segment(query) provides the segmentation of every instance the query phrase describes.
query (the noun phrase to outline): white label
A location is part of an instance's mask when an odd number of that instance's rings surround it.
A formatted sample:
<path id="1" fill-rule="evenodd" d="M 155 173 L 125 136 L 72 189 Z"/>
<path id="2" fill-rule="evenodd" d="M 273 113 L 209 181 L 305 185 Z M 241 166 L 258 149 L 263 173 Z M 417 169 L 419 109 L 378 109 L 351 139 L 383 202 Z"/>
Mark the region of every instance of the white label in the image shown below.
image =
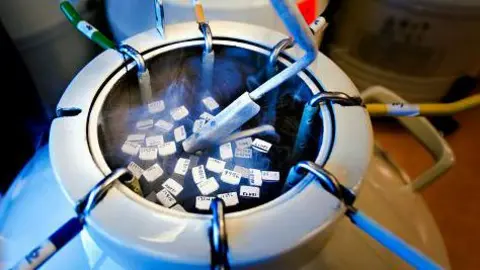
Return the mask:
<path id="1" fill-rule="evenodd" d="M 174 179 L 169 178 L 161 185 L 172 194 L 175 196 L 179 196 L 177 195 L 183 190 L 183 186 L 174 180 Z"/>
<path id="2" fill-rule="evenodd" d="M 225 160 L 226 159 L 231 159 L 233 157 L 233 153 L 231 143 L 225 143 L 219 147 L 220 155 L 221 159 Z"/>
<path id="3" fill-rule="evenodd" d="M 239 203 L 239 199 L 238 198 L 237 192 L 230 192 L 228 193 L 219 194 L 216 196 L 224 201 L 224 202 L 227 207 L 236 205 Z"/>
<path id="4" fill-rule="evenodd" d="M 163 173 L 164 172 L 162 168 L 157 164 L 155 164 L 143 172 L 143 175 L 145 179 L 149 182 L 152 182 L 159 178 Z"/>
<path id="5" fill-rule="evenodd" d="M 172 117 L 175 121 L 178 121 L 184 118 L 189 115 L 189 112 L 185 106 L 181 106 L 176 108 L 175 108 L 170 111 L 170 113 Z"/>
<path id="6" fill-rule="evenodd" d="M 252 144 L 252 139 L 251 137 L 247 137 L 247 138 L 240 139 L 235 142 L 237 148 L 247 148 L 251 146 Z"/>
<path id="7" fill-rule="evenodd" d="M 172 141 L 170 142 L 165 142 L 165 143 L 158 146 L 158 155 L 161 156 L 167 156 L 172 155 L 176 153 L 176 143 Z"/>
<path id="8" fill-rule="evenodd" d="M 77 27 L 78 30 L 83 33 L 90 38 L 92 38 L 92 35 L 99 30 L 96 29 L 96 28 L 87 22 L 82 20 L 78 22 Z"/>
<path id="9" fill-rule="evenodd" d="M 207 181 L 205 169 L 203 165 L 201 165 L 192 168 L 192 176 L 195 183 L 197 184 L 203 181 Z"/>
<path id="10" fill-rule="evenodd" d="M 262 171 L 261 174 L 262 180 L 267 181 L 279 181 L 280 179 L 280 173 L 276 171 Z"/>
<path id="11" fill-rule="evenodd" d="M 249 169 L 250 173 L 249 177 L 249 181 L 250 185 L 255 186 L 261 186 L 263 182 L 262 179 L 262 175 L 260 170 L 256 169 Z"/>
<path id="12" fill-rule="evenodd" d="M 197 195 L 195 203 L 195 207 L 200 210 L 209 210 L 212 200 L 216 197 L 198 196 Z"/>
<path id="13" fill-rule="evenodd" d="M 180 204 L 176 204 L 176 205 L 170 208 L 171 209 L 181 212 L 186 212 L 186 211 Z"/>
<path id="14" fill-rule="evenodd" d="M 49 240 L 45 240 L 42 244 L 38 246 L 34 249 L 17 263 L 14 267 L 8 269 L 38 269 L 50 256 L 54 255 L 58 248 Z"/>
<path id="15" fill-rule="evenodd" d="M 130 141 L 126 141 L 122 146 L 121 151 L 125 153 L 130 155 L 135 156 L 137 155 L 139 150 L 141 146 L 138 143 Z"/>
<path id="16" fill-rule="evenodd" d="M 160 203 L 166 207 L 170 207 L 176 203 L 176 201 L 172 194 L 169 193 L 166 189 L 162 189 L 161 191 L 156 194 L 157 198 Z"/>
<path id="17" fill-rule="evenodd" d="M 177 174 L 185 176 L 187 172 L 189 167 L 190 161 L 189 159 L 181 158 L 179 158 L 174 169 L 174 172 Z"/>
<path id="18" fill-rule="evenodd" d="M 197 119 L 199 120 L 195 120 L 195 122 L 194 122 L 192 131 L 195 133 L 198 133 L 204 125 L 205 125 L 206 121 L 205 119 Z"/>
<path id="19" fill-rule="evenodd" d="M 319 16 L 314 22 L 310 23 L 310 27 L 313 32 L 314 33 L 318 33 L 316 32 L 323 31 L 325 29 L 326 25 L 326 21 L 324 17 L 323 16 Z"/>
<path id="20" fill-rule="evenodd" d="M 159 128 L 160 130 L 164 132 L 168 132 L 173 128 L 173 124 L 168 122 L 164 120 L 158 120 L 155 124 L 155 126 Z"/>
<path id="21" fill-rule="evenodd" d="M 153 114 L 156 113 L 162 112 L 165 108 L 165 105 L 163 100 L 159 100 L 148 104 L 148 108 L 149 112 Z"/>
<path id="22" fill-rule="evenodd" d="M 250 175 L 250 170 L 247 168 L 240 166 L 236 165 L 233 170 L 234 171 L 238 173 L 240 173 L 243 178 L 247 178 L 248 179 Z"/>
<path id="23" fill-rule="evenodd" d="M 393 103 L 391 104 L 387 104 L 387 109 L 388 113 L 393 115 L 396 116 L 415 116 L 419 115 L 419 107 L 418 105 L 399 103 Z"/>
<path id="24" fill-rule="evenodd" d="M 162 135 L 156 135 L 158 136 L 154 136 L 146 137 L 145 142 L 146 140 L 146 146 L 150 147 L 152 146 L 156 146 L 160 145 L 164 143 L 164 139 Z"/>
<path id="25" fill-rule="evenodd" d="M 208 178 L 208 179 L 197 184 L 198 189 L 199 189 L 202 195 L 208 195 L 214 192 L 219 189 L 219 185 L 218 183 L 214 177 L 213 177 Z"/>
<path id="26" fill-rule="evenodd" d="M 183 125 L 174 129 L 174 134 L 175 140 L 176 142 L 180 142 L 186 139 L 186 131 L 184 126 Z"/>
<path id="27" fill-rule="evenodd" d="M 240 189 L 240 196 L 245 197 L 256 198 L 260 198 L 260 189 L 259 187 L 249 186 L 241 186 Z"/>
<path id="28" fill-rule="evenodd" d="M 136 128 L 140 130 L 145 130 L 149 129 L 153 127 L 153 119 L 147 119 L 149 120 L 138 121 L 136 124 Z"/>
<path id="29" fill-rule="evenodd" d="M 272 144 L 263 140 L 257 138 L 257 139 L 254 140 L 252 144 L 253 148 L 254 149 L 260 152 L 267 153 L 270 149 L 272 145 Z"/>
<path id="30" fill-rule="evenodd" d="M 127 140 L 128 141 L 144 141 L 146 135 L 144 134 L 130 134 L 132 135 L 128 135 Z"/>
<path id="31" fill-rule="evenodd" d="M 138 156 L 140 160 L 155 160 L 157 157 L 157 153 L 158 149 L 155 147 L 141 147 L 139 151 L 139 156 Z"/>
<path id="32" fill-rule="evenodd" d="M 248 159 L 252 158 L 252 149 L 246 148 L 236 148 L 235 151 L 235 157 L 239 158 L 243 158 Z"/>
<path id="33" fill-rule="evenodd" d="M 140 166 L 133 162 L 130 162 L 127 168 L 132 174 L 137 179 L 141 177 L 144 171 Z"/>
<path id="34" fill-rule="evenodd" d="M 207 112 L 203 112 L 199 117 L 206 120 L 206 122 L 207 122 L 214 118 L 215 117 L 211 114 Z"/>
<path id="35" fill-rule="evenodd" d="M 212 158 L 208 158 L 206 165 L 206 169 L 213 172 L 218 173 L 222 173 L 222 172 L 224 169 L 226 162 L 224 162 L 224 161 Z"/>
<path id="36" fill-rule="evenodd" d="M 226 169 L 222 172 L 221 179 L 222 181 L 233 185 L 238 185 L 241 179 L 241 174 L 237 172 Z"/>
<path id="37" fill-rule="evenodd" d="M 207 97 L 202 100 L 202 101 L 205 106 L 206 106 L 209 111 L 213 111 L 219 107 L 219 104 L 211 97 Z"/>

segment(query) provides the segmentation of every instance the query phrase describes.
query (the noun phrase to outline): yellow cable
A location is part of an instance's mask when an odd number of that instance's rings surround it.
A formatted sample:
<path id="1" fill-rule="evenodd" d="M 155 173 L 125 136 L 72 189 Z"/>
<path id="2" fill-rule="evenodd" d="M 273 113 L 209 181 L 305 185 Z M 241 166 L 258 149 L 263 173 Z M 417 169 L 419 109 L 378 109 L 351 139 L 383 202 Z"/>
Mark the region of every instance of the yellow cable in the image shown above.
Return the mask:
<path id="1" fill-rule="evenodd" d="M 471 96 L 455 102 L 443 104 L 439 103 L 411 104 L 380 104 L 376 103 L 366 104 L 366 108 L 371 116 L 435 116 L 450 115 L 479 106 L 480 106 L 480 94 L 476 94 Z"/>

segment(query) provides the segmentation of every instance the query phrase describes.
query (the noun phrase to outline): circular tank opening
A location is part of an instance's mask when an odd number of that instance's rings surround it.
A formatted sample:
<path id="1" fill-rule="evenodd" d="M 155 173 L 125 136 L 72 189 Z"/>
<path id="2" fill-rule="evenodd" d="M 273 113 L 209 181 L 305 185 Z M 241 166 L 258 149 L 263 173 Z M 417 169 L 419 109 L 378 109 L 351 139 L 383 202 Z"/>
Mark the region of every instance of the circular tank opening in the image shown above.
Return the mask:
<path id="1" fill-rule="evenodd" d="M 210 198 L 218 196 L 225 200 L 227 212 L 241 211 L 266 203 L 280 196 L 289 170 L 293 163 L 291 155 L 305 102 L 312 96 L 311 88 L 316 86 L 297 76 L 291 78 L 257 102 L 261 108 L 261 112 L 233 134 L 239 135 L 243 131 L 257 128 L 264 131 L 254 135 L 222 142 L 215 146 L 196 153 L 187 153 L 183 150 L 181 142 L 229 104 L 246 91 L 251 91 L 268 79 L 267 68 L 268 55 L 241 47 L 215 44 L 214 49 L 215 53 L 211 84 L 205 71 L 210 63 L 202 59 L 202 46 L 190 46 L 164 52 L 149 59 L 147 63 L 150 72 L 153 95 L 153 102 L 147 105 L 142 104 L 135 70 L 130 70 L 115 83 L 104 100 L 97 121 L 98 143 L 104 159 L 110 168 L 129 167 L 136 178 L 130 185 L 139 195 L 156 204 L 181 211 L 206 214 L 210 212 L 208 207 Z M 307 149 L 301 159 L 315 160 L 321 146 L 322 120 L 318 117 L 316 127 L 310 137 Z M 286 66 L 278 62 L 275 67 L 277 73 Z"/>

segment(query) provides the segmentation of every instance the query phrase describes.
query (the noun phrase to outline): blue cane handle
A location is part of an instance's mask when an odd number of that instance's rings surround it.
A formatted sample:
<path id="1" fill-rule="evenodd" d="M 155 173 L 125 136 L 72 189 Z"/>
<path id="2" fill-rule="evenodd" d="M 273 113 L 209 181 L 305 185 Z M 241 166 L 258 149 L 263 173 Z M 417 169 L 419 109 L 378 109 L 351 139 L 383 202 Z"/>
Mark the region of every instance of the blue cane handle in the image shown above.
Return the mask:
<path id="1" fill-rule="evenodd" d="M 72 218 L 56 231 L 45 241 L 34 249 L 13 267 L 9 270 L 32 270 L 38 268 L 58 251 L 81 231 L 83 227 L 83 223 L 82 219 L 78 217 Z"/>
<path id="2" fill-rule="evenodd" d="M 393 234 L 357 209 L 356 211 L 348 211 L 347 214 L 353 224 L 373 238 L 379 243 L 401 258 L 406 262 L 416 269 L 443 269 L 439 265 L 411 246 L 406 243 L 401 239 Z"/>

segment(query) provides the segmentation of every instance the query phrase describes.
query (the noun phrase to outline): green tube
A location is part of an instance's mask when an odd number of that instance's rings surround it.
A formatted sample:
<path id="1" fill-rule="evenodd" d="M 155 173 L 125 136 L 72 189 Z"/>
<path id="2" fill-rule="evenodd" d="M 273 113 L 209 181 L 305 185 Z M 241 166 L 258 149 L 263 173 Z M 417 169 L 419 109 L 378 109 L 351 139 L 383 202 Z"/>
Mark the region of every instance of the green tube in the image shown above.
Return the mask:
<path id="1" fill-rule="evenodd" d="M 104 49 L 111 49 L 115 48 L 115 43 L 108 38 L 92 25 L 82 19 L 79 14 L 71 3 L 67 1 L 63 1 L 60 5 L 61 10 L 69 21 L 74 26 L 81 32 L 91 40 Z"/>
<path id="2" fill-rule="evenodd" d="M 319 106 L 311 106 L 307 103 L 305 105 L 300 124 L 293 149 L 291 160 L 291 162 L 295 163 L 299 161 L 299 159 L 302 155 L 308 145 L 308 140 L 312 133 L 312 129 L 315 121 L 314 120 L 317 116 L 319 112 Z"/>

